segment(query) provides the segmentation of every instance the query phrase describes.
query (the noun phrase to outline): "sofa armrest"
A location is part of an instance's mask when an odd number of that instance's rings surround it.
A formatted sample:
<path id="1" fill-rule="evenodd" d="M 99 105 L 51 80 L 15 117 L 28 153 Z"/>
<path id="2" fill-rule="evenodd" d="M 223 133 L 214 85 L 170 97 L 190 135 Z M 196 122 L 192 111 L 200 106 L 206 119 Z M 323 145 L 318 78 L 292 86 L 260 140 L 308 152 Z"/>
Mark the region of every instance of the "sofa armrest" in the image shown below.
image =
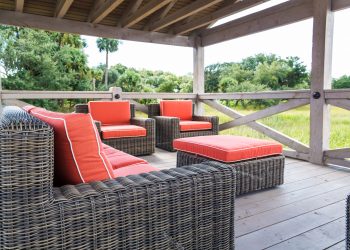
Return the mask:
<path id="1" fill-rule="evenodd" d="M 75 105 L 75 112 L 78 113 L 85 113 L 85 114 L 89 113 L 88 104 L 79 104 Z"/>
<path id="2" fill-rule="evenodd" d="M 217 132 L 218 134 L 219 130 L 219 117 L 217 116 L 193 116 L 193 120 L 196 121 L 204 121 L 211 122 L 212 124 L 212 130 Z"/>
<path id="3" fill-rule="evenodd" d="M 124 177 L 98 182 L 73 186 L 64 186 L 55 190 L 55 203 L 57 214 L 56 219 L 60 222 L 49 224 L 62 226 L 69 237 L 69 242 L 80 242 L 79 238 L 86 238 L 86 233 L 91 231 L 91 224 L 98 228 L 103 228 L 104 233 L 98 234 L 98 241 L 102 244 L 107 244 L 116 248 L 128 244 L 131 249 L 192 249 L 194 245 L 199 249 L 211 249 L 213 245 L 219 249 L 233 249 L 234 243 L 234 209 L 235 187 L 235 173 L 231 167 L 218 163 L 208 162 L 200 164 Z M 112 232 L 113 238 L 107 233 Z M 76 228 L 81 229 L 73 233 Z M 91 245 L 85 246 L 92 249 Z M 201 238 L 205 235 L 206 239 Z"/>

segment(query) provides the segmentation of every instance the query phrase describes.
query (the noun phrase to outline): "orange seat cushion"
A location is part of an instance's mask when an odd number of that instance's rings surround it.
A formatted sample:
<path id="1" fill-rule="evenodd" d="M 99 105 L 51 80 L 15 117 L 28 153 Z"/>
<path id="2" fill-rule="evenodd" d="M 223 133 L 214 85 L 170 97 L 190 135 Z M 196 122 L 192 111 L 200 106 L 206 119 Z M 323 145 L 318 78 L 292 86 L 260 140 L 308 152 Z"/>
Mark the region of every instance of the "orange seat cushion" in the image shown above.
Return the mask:
<path id="1" fill-rule="evenodd" d="M 147 132 L 145 128 L 139 126 L 131 125 L 116 125 L 112 126 L 101 126 L 102 138 L 105 139 L 117 138 L 134 137 L 139 137 L 146 136 Z"/>
<path id="2" fill-rule="evenodd" d="M 136 164 L 129 166 L 127 166 L 115 169 L 114 171 L 114 175 L 117 177 L 122 177 L 130 175 L 135 175 L 143 173 L 147 173 L 153 171 L 159 171 L 159 169 L 150 165 L 147 163 L 138 163 L 140 164 Z"/>
<path id="3" fill-rule="evenodd" d="M 192 101 L 188 100 L 163 100 L 161 101 L 160 102 L 160 112 L 161 116 L 177 117 L 181 120 L 192 120 L 193 112 L 193 105 Z"/>
<path id="4" fill-rule="evenodd" d="M 212 129 L 212 125 L 210 122 L 202 121 L 180 121 L 179 126 L 180 124 L 180 130 L 181 132 L 190 131 L 207 130 L 208 130 Z"/>
<path id="5" fill-rule="evenodd" d="M 109 162 L 103 150 L 101 141 L 96 128 L 90 114 L 66 114 L 48 111 L 42 108 L 25 108 L 29 113 L 50 125 L 54 131 L 54 159 L 55 179 L 56 185 L 75 184 L 114 178 L 112 165 Z"/>
<path id="6" fill-rule="evenodd" d="M 119 150 L 116 149 L 105 144 L 103 144 L 103 149 L 105 153 L 107 158 L 111 164 L 113 169 L 117 169 L 123 167 L 130 166 L 138 164 L 147 164 L 147 161 L 144 160 L 128 154 Z"/>
<path id="7" fill-rule="evenodd" d="M 131 113 L 130 110 L 130 105 L 129 101 L 92 101 L 88 103 L 89 112 L 94 120 L 100 121 L 102 125 L 123 125 L 130 124 Z"/>
<path id="8" fill-rule="evenodd" d="M 175 149 L 186 152 L 203 156 L 212 159 L 224 162 L 232 162 L 251 159 L 274 155 L 282 154 L 282 145 L 278 143 L 270 141 L 239 136 L 221 135 L 215 136 L 206 136 L 183 138 L 174 140 L 173 145 Z"/>

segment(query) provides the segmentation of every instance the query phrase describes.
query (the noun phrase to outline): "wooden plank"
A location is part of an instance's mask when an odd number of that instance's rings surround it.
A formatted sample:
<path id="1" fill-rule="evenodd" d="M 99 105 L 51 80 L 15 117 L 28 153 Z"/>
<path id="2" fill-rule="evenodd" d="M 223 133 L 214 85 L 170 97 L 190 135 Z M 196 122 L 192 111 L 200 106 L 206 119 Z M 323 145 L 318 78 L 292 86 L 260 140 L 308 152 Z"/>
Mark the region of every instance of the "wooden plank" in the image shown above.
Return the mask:
<path id="1" fill-rule="evenodd" d="M 200 94 L 199 97 L 202 100 L 231 100 L 254 99 L 309 99 L 310 97 L 310 90 L 289 90 L 285 91 L 274 91 L 252 92 L 247 92 L 225 93 L 208 93 Z"/>
<path id="2" fill-rule="evenodd" d="M 170 11 L 176 3 L 178 1 L 176 0 L 172 0 L 164 9 L 160 10 L 159 10 L 154 14 L 153 15 L 144 27 L 145 32 L 146 31 L 149 31 L 150 26 L 155 22 L 159 20 L 164 18 Z"/>
<path id="3" fill-rule="evenodd" d="M 253 129 L 258 131 L 279 142 L 289 147 L 290 148 L 302 153 L 306 153 L 310 152 L 308 146 L 296 140 L 265 125 L 261 123 L 257 122 L 251 122 L 247 124 L 246 125 Z M 203 100 L 204 103 L 217 110 L 222 113 L 223 113 L 232 118 L 236 119 L 244 116 L 240 114 L 240 113 L 229 108 L 215 101 Z"/>
<path id="4" fill-rule="evenodd" d="M 178 10 L 164 18 L 156 22 L 152 25 L 150 26 L 150 30 L 153 31 L 158 31 L 168 26 L 186 18 L 214 5 L 223 1 L 224 0 L 198 0 L 184 6 L 184 7 Z"/>
<path id="5" fill-rule="evenodd" d="M 340 149 L 326 150 L 324 153 L 326 158 L 339 158 L 343 159 L 346 158 L 350 158 L 350 148 L 342 148 Z"/>
<path id="6" fill-rule="evenodd" d="M 350 100 L 346 99 L 330 99 L 326 100 L 326 103 L 334 106 L 335 106 L 348 110 L 350 110 Z"/>
<path id="7" fill-rule="evenodd" d="M 253 121 L 254 121 L 277 114 L 302 106 L 303 106 L 309 103 L 309 99 L 292 99 L 291 101 L 285 102 L 279 103 L 279 104 L 253 113 L 222 124 L 219 126 L 220 130 L 220 131 L 228 129 L 237 126 L 244 125 Z"/>
<path id="8" fill-rule="evenodd" d="M 58 0 L 57 3 L 55 13 L 55 17 L 60 18 L 64 17 L 68 11 L 74 0 Z"/>
<path id="9" fill-rule="evenodd" d="M 287 157 L 296 158 L 294 159 L 299 159 L 307 161 L 311 160 L 310 159 L 310 155 L 308 154 L 302 153 L 292 150 L 283 150 L 283 155 L 285 155 Z"/>
<path id="10" fill-rule="evenodd" d="M 95 24 L 100 22 L 101 21 L 115 9 L 125 0 L 107 0 L 101 4 L 95 6 L 95 8 L 90 12 L 89 17 L 89 22 L 93 23 Z"/>
<path id="11" fill-rule="evenodd" d="M 320 1 L 318 0 L 313 0 L 314 17 L 313 26 L 312 66 L 311 75 L 311 93 L 318 92 L 321 94 L 319 99 L 310 98 L 310 161 L 319 164 L 324 164 L 323 151 L 329 149 L 330 125 L 330 114 L 328 105 L 327 105 L 324 93 L 324 89 L 330 89 L 332 79 L 331 75 L 332 57 L 332 47 L 334 19 L 334 14 L 331 10 L 331 0 Z"/>
<path id="12" fill-rule="evenodd" d="M 15 0 L 15 8 L 16 12 L 23 12 L 24 4 L 24 0 Z"/>
<path id="13" fill-rule="evenodd" d="M 55 18 L 17 12 L 0 10 L 0 23 L 7 25 L 11 25 L 23 27 L 27 27 L 47 30 L 93 36 L 135 41 L 153 43 L 182 46 L 193 47 L 193 41 L 191 38 L 160 33 L 154 32 L 149 32 L 137 30 L 127 29 L 110 26 L 96 24 L 92 25 L 86 22 L 81 22 L 63 19 L 59 19 Z"/>
<path id="14" fill-rule="evenodd" d="M 208 46 L 217 43 L 229 40 L 263 31 L 270 29 L 279 27 L 300 21 L 311 18 L 313 14 L 312 9 L 312 1 L 304 0 L 291 0 L 286 2 L 269 8 L 253 14 L 243 17 L 201 32 L 202 40 L 202 46 Z"/>
<path id="15" fill-rule="evenodd" d="M 343 201 L 350 192 L 350 186 L 345 187 L 313 197 L 295 202 L 279 208 L 274 209 L 239 220 L 236 220 L 235 227 L 236 229 L 235 236 L 239 237 L 264 228 L 287 220 L 303 214 L 311 212 L 318 209 L 332 204 L 338 202 Z M 341 240 L 341 237 L 340 239 L 328 245 L 329 246 Z"/>
<path id="16" fill-rule="evenodd" d="M 325 164 L 329 164 L 338 166 L 350 168 L 350 161 L 348 160 L 342 159 L 332 158 L 329 158 L 325 159 Z"/>
<path id="17" fill-rule="evenodd" d="M 153 93 L 127 92 L 123 92 L 122 95 L 123 99 L 196 99 L 196 97 L 197 95 L 193 93 Z"/>
<path id="18" fill-rule="evenodd" d="M 332 11 L 339 11 L 350 7 L 350 0 L 332 0 Z"/>
<path id="19" fill-rule="evenodd" d="M 235 1 L 210 14 L 199 18 L 194 19 L 187 23 L 178 25 L 173 28 L 174 34 L 181 35 L 199 28 L 201 28 L 211 24 L 217 21 L 222 18 L 232 15 L 265 2 L 270 1 L 268 0 L 246 0 L 244 1 Z"/>
<path id="20" fill-rule="evenodd" d="M 325 98 L 328 99 L 350 99 L 350 89 L 327 89 L 323 91 L 325 92 Z"/>
<path id="21" fill-rule="evenodd" d="M 143 0 L 131 0 L 127 8 L 124 12 L 121 18 L 120 17 L 119 25 L 121 26 L 122 24 L 128 17 L 129 16 L 135 13 L 140 6 L 142 4 Z"/>
<path id="22" fill-rule="evenodd" d="M 205 69 L 204 64 L 204 47 L 201 46 L 197 44 L 198 45 L 193 48 L 193 93 L 197 95 L 196 96 L 205 92 L 205 84 L 204 73 Z M 202 103 L 196 98 L 195 107 L 195 114 L 198 115 L 203 115 L 204 113 L 204 108 Z"/>
<path id="23" fill-rule="evenodd" d="M 1 92 L 2 98 L 3 100 L 20 99 L 86 99 L 84 98 L 93 99 L 111 99 L 112 97 L 112 93 L 107 91 L 8 91 L 6 90 Z"/>
<path id="24" fill-rule="evenodd" d="M 268 248 L 272 250 L 285 249 L 328 249 L 328 247 L 332 246 L 340 241 L 344 241 L 345 237 L 345 228 L 346 220 L 344 216 L 340 218 L 333 221 L 311 230 L 294 237 L 288 240 L 273 246 L 274 247 Z M 340 249 L 345 249 L 344 247 Z"/>
<path id="25" fill-rule="evenodd" d="M 147 17 L 158 10 L 170 3 L 173 0 L 155 0 L 151 1 L 144 6 L 138 10 L 132 15 L 131 15 L 123 22 L 122 23 L 122 27 L 128 28 L 137 23 L 143 19 Z"/>
<path id="26" fill-rule="evenodd" d="M 267 190 L 263 192 L 259 192 L 250 194 L 246 196 L 240 197 L 236 201 L 236 207 L 240 207 L 249 204 L 255 204 L 267 202 L 272 199 L 288 199 L 288 195 L 292 196 L 297 193 L 294 192 L 328 183 L 332 183 L 332 181 L 337 181 L 343 178 L 347 178 L 350 174 L 348 172 L 336 171 L 332 171 L 334 172 L 329 172 L 325 174 L 312 177 L 307 179 L 303 179 L 290 183 L 286 183 L 282 185 L 277 188 Z"/>
<path id="27" fill-rule="evenodd" d="M 309 230 L 316 228 L 344 216 L 345 201 L 341 201 L 333 204 L 308 213 L 302 215 L 294 218 L 271 226 L 237 238 L 235 241 L 236 249 L 248 249 L 252 250 L 257 249 L 264 249 L 274 245 L 282 241 L 287 240 Z"/>

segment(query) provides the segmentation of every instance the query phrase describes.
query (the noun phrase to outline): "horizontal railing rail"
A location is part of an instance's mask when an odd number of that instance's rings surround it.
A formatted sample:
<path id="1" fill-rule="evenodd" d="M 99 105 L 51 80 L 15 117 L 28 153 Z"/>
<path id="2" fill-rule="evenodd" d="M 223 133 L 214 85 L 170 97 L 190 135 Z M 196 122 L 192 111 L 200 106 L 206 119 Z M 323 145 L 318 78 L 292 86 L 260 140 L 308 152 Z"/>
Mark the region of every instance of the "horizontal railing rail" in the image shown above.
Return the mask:
<path id="1" fill-rule="evenodd" d="M 200 103 L 204 103 L 218 112 L 222 113 L 233 119 L 220 125 L 220 131 L 232 128 L 238 126 L 245 125 L 287 146 L 289 149 L 284 150 L 284 155 L 294 158 L 310 161 L 310 146 L 305 144 L 262 123 L 257 121 L 264 118 L 309 104 L 313 94 L 308 90 L 295 90 L 277 91 L 234 93 L 202 93 L 198 94 L 192 93 L 161 93 L 139 92 L 122 92 L 120 88 L 112 88 L 108 91 L 26 91 L 6 90 L 0 91 L 0 101 L 6 105 L 13 105 L 22 106 L 26 105 L 25 100 L 36 99 L 98 99 L 111 100 L 122 99 L 129 100 L 134 103 L 137 110 L 147 113 L 147 106 L 139 103 L 139 100 L 148 99 L 190 99 Z M 233 109 L 222 104 L 219 100 L 263 100 L 266 99 L 275 99 L 286 100 L 273 106 L 255 112 L 247 115 L 244 115 Z M 327 104 L 345 109 L 350 111 L 350 89 L 343 89 L 339 90 L 326 90 L 322 93 L 325 97 Z M 341 148 L 343 149 L 324 150 L 324 159 L 325 163 L 350 167 L 350 148 Z"/>

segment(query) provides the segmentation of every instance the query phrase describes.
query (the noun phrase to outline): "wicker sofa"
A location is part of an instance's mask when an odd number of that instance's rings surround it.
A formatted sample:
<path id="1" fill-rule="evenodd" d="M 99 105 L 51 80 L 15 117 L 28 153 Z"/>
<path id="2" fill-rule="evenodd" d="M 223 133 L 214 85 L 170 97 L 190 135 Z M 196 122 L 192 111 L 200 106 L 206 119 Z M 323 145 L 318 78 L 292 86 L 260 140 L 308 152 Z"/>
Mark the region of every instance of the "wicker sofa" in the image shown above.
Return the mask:
<path id="1" fill-rule="evenodd" d="M 109 139 L 105 139 L 101 136 L 102 142 L 112 147 L 132 155 L 136 156 L 153 154 L 155 150 L 155 123 L 153 119 L 137 118 L 135 116 L 135 106 L 132 104 L 130 104 L 130 113 L 131 115 L 130 120 L 130 124 L 133 125 L 140 126 L 145 128 L 147 132 L 147 136 L 137 137 L 113 138 Z M 89 113 L 88 104 L 77 104 L 75 107 L 75 113 Z M 99 121 L 95 121 L 100 134 L 101 134 L 101 124 Z"/>
<path id="2" fill-rule="evenodd" d="M 54 141 L 52 128 L 45 123 L 18 108 L 9 107 L 4 110 L 0 120 L 0 249 L 174 249 L 234 249 L 234 197 L 235 175 L 232 169 L 226 165 L 211 162 L 180 168 L 159 171 L 91 183 L 58 187 L 53 187 L 53 164 L 54 160 L 53 149 Z"/>
<path id="3" fill-rule="evenodd" d="M 156 120 L 156 147 L 164 149 L 168 151 L 175 151 L 173 147 L 173 140 L 180 138 L 189 137 L 200 136 L 213 135 L 217 135 L 219 131 L 219 118 L 216 116 L 197 116 L 193 114 L 192 119 L 194 121 L 206 121 L 212 123 L 212 128 L 209 130 L 205 130 L 191 131 L 181 132 L 179 124 L 180 123 L 180 119 L 176 117 L 171 117 L 161 116 L 160 108 L 160 104 L 148 104 L 148 116 Z"/>

